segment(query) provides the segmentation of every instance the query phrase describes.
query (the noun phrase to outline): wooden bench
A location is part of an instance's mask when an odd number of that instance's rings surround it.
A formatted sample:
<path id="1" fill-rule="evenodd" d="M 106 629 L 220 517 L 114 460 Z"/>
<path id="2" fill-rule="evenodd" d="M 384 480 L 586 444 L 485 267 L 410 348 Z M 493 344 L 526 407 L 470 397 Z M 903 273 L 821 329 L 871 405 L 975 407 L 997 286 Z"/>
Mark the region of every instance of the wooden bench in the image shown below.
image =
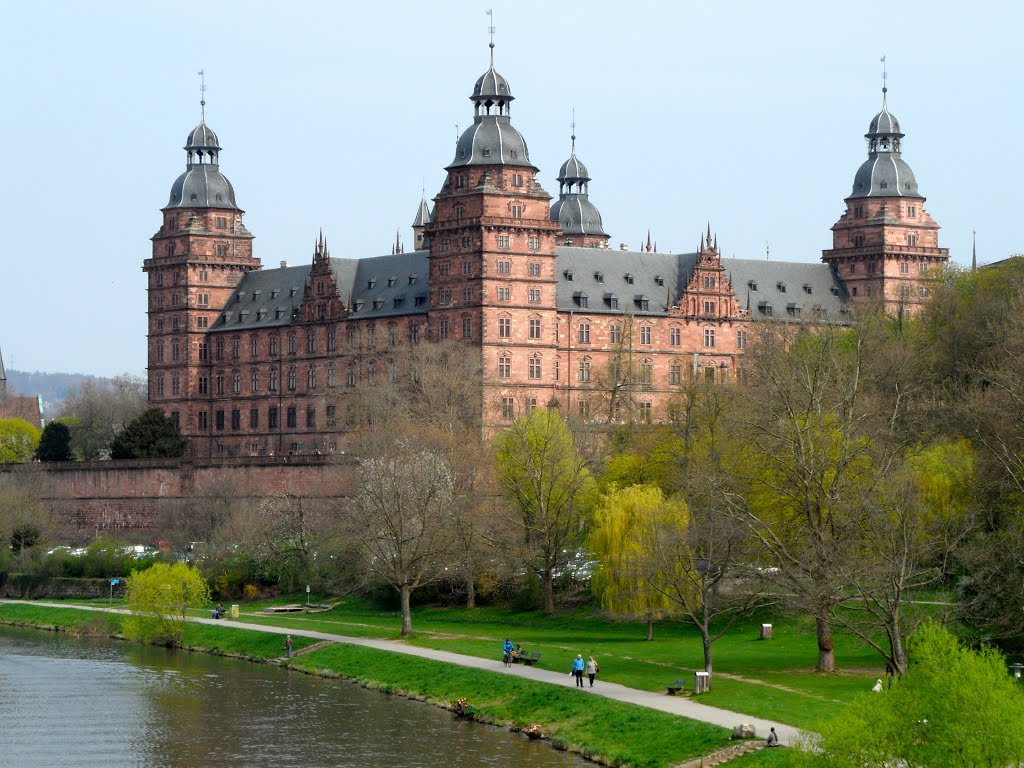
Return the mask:
<path id="1" fill-rule="evenodd" d="M 541 654 L 540 652 L 522 652 L 513 656 L 513 662 L 523 663 L 524 665 L 531 666 L 539 661 Z"/>
<path id="2" fill-rule="evenodd" d="M 674 683 L 666 686 L 667 690 L 667 695 L 677 695 L 681 693 L 685 690 L 685 680 L 681 678 L 677 678 Z"/>

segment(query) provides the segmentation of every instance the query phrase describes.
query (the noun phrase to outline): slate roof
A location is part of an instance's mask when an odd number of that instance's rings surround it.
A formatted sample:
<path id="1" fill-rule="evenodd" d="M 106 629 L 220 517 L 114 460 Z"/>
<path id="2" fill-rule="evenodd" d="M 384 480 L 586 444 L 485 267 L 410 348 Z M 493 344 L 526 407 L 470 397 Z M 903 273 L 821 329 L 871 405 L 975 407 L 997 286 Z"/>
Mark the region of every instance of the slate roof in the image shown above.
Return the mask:
<path id="1" fill-rule="evenodd" d="M 330 258 L 331 266 L 344 303 L 352 309 L 352 318 L 397 317 L 425 313 L 429 307 L 427 251 L 415 251 L 408 253 L 365 258 Z M 303 266 L 258 270 L 246 273 L 210 330 L 216 332 L 233 332 L 252 329 L 289 326 L 299 310 L 312 265 Z"/>
<path id="2" fill-rule="evenodd" d="M 164 208 L 217 208 L 238 210 L 232 185 L 215 164 L 189 164 L 186 171 L 176 179 L 172 186 L 168 203 Z"/>
<path id="3" fill-rule="evenodd" d="M 204 121 L 190 132 L 184 149 L 221 149 L 216 133 L 206 125 Z"/>
<path id="4" fill-rule="evenodd" d="M 873 152 L 857 171 L 850 198 L 873 197 L 906 197 L 921 198 L 915 176 L 909 165 L 903 160 L 898 152 Z"/>
<path id="5" fill-rule="evenodd" d="M 583 235 L 587 234 L 606 236 L 601 216 L 596 207 L 590 202 L 587 194 L 582 193 L 560 194 L 559 199 L 554 202 L 550 210 L 550 216 L 553 221 L 559 222 L 562 233 L 566 235 Z"/>
<path id="6" fill-rule="evenodd" d="M 690 281 L 697 258 L 697 253 L 674 254 L 560 246 L 556 248 L 556 306 L 560 312 L 656 315 L 668 314 L 670 301 L 676 301 Z M 752 320 L 782 319 L 843 321 L 849 317 L 846 289 L 828 264 L 722 258 L 722 265 L 742 306 L 749 309 Z M 344 303 L 352 309 L 352 318 L 392 318 L 426 313 L 430 309 L 427 250 L 365 258 L 331 258 L 331 265 Z M 311 265 L 252 271 L 243 277 L 211 331 L 226 332 L 289 326 L 299 311 Z"/>
<path id="7" fill-rule="evenodd" d="M 474 118 L 474 122 L 463 133 L 457 143 L 455 157 L 448 168 L 473 165 L 507 165 L 534 168 L 529 159 L 528 148 L 524 138 L 511 123 L 508 116 L 488 115 L 479 115 Z"/>

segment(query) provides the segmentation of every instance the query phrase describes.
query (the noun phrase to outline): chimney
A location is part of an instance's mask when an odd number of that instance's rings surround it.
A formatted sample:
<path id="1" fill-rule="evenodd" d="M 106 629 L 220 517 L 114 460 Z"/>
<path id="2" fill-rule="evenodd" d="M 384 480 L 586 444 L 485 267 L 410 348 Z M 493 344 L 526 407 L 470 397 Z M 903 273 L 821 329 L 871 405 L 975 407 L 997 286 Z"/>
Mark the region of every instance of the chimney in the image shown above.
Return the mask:
<path id="1" fill-rule="evenodd" d="M 280 268 L 288 268 L 290 265 L 288 261 L 286 260 L 281 260 L 280 263 Z"/>

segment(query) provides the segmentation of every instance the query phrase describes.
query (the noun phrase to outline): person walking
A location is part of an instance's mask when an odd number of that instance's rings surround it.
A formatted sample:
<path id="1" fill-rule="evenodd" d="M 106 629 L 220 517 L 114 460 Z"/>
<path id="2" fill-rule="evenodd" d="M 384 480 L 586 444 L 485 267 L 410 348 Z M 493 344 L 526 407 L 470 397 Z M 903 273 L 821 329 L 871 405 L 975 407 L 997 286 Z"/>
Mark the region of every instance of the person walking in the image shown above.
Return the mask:
<path id="1" fill-rule="evenodd" d="M 293 641 L 290 635 L 286 635 L 285 646 L 286 654 L 286 658 L 291 658 L 293 646 Z"/>
<path id="2" fill-rule="evenodd" d="M 577 687 L 583 688 L 583 674 L 585 666 L 585 663 L 581 654 L 578 653 L 572 664 L 571 674 L 575 677 Z"/>
<path id="3" fill-rule="evenodd" d="M 599 666 L 593 656 L 590 656 L 586 664 L 586 670 L 589 680 L 590 687 L 593 687 L 596 675 L 599 670 Z"/>

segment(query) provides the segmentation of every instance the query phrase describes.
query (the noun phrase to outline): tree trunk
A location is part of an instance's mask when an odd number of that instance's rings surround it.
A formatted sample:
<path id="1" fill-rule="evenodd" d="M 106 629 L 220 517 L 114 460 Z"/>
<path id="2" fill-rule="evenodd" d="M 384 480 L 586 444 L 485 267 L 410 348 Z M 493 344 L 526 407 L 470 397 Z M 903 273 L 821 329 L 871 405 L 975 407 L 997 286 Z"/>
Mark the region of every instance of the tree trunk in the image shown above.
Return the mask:
<path id="1" fill-rule="evenodd" d="M 646 634 L 646 641 L 653 641 L 653 618 L 648 617 L 647 621 Z"/>
<path id="2" fill-rule="evenodd" d="M 818 662 L 816 670 L 820 672 L 835 672 L 835 660 L 831 618 L 825 609 L 816 618 L 816 629 L 818 648 Z"/>
<path id="3" fill-rule="evenodd" d="M 401 630 L 401 636 L 405 637 L 412 634 L 411 610 L 410 604 L 411 588 L 406 584 L 402 584 L 400 588 L 402 625 Z"/>
<path id="4" fill-rule="evenodd" d="M 550 614 L 555 612 L 553 581 L 554 579 L 552 569 L 548 569 L 543 572 L 543 582 L 545 601 L 545 611 Z"/>
<path id="5" fill-rule="evenodd" d="M 467 593 L 466 606 L 467 609 L 472 609 L 476 607 L 475 592 L 475 581 L 473 577 L 466 577 L 466 589 Z"/>
<path id="6" fill-rule="evenodd" d="M 701 633 L 704 659 L 704 671 L 711 675 L 713 670 L 712 655 L 712 643 L 710 636 L 705 627 L 700 628 Z M 712 683 L 709 677 L 709 689 Z"/>

